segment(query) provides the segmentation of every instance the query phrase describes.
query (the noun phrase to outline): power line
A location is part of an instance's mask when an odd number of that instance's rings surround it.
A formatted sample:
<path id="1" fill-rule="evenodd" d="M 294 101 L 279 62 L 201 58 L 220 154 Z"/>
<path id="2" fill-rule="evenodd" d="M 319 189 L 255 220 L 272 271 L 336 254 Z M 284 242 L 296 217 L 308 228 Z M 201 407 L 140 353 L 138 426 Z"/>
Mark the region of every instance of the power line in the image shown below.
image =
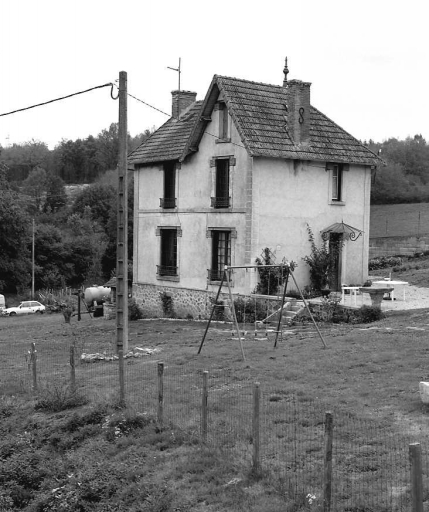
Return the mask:
<path id="1" fill-rule="evenodd" d="M 170 114 L 169 114 L 146 102 L 127 92 L 127 95 L 139 102 L 169 117 L 171 117 Z M 119 89 L 119 87 L 115 84 L 111 84 L 113 85 L 117 88 Z"/>
<path id="2" fill-rule="evenodd" d="M 0 118 L 1 117 L 13 114 L 19 112 L 27 110 L 59 101 L 75 96 L 89 92 L 98 89 L 106 87 L 112 87 L 111 94 L 112 99 L 117 99 L 112 96 L 113 84 L 111 83 L 107 83 L 102 85 L 97 86 L 65 96 L 34 105 L 9 112 L 0 114 Z"/>

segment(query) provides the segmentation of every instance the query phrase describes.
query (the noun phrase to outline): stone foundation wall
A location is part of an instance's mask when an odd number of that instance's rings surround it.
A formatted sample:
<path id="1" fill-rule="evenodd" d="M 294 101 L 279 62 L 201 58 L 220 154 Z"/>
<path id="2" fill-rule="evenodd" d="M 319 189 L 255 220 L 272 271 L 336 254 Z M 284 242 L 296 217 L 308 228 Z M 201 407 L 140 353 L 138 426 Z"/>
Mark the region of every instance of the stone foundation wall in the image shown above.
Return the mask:
<path id="1" fill-rule="evenodd" d="M 214 300 L 216 295 L 214 293 L 200 290 L 179 288 L 146 284 L 133 284 L 133 296 L 138 304 L 142 309 L 145 317 L 153 317 L 158 318 L 167 317 L 201 319 L 209 319 L 211 312 L 213 303 L 210 299 Z"/>

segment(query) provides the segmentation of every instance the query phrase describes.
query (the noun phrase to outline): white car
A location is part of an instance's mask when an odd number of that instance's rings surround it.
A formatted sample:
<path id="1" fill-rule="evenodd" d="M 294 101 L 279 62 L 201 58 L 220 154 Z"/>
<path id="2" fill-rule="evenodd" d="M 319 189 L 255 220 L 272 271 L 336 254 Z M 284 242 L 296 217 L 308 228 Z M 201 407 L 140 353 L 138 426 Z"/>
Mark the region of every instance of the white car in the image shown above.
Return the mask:
<path id="1" fill-rule="evenodd" d="M 45 306 L 37 301 L 25 301 L 21 302 L 19 306 L 7 308 L 2 311 L 2 315 L 9 316 L 21 315 L 28 314 L 38 313 L 43 314 L 45 311 Z"/>

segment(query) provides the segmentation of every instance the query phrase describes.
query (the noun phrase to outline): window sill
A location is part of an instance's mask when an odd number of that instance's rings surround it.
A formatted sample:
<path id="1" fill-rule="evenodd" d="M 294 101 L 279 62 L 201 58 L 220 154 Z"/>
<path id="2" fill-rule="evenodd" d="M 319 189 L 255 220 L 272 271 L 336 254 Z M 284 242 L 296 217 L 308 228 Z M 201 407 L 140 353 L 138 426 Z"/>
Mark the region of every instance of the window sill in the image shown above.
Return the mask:
<path id="1" fill-rule="evenodd" d="M 178 276 L 163 276 L 158 275 L 157 274 L 156 279 L 162 281 L 179 282 L 180 281 L 180 277 Z"/>
<path id="2" fill-rule="evenodd" d="M 331 200 L 330 203 L 331 205 L 340 206 L 345 206 L 346 203 L 343 201 L 339 201 Z"/>
<path id="3" fill-rule="evenodd" d="M 231 138 L 217 138 L 215 141 L 216 144 L 229 143 L 231 142 Z"/>

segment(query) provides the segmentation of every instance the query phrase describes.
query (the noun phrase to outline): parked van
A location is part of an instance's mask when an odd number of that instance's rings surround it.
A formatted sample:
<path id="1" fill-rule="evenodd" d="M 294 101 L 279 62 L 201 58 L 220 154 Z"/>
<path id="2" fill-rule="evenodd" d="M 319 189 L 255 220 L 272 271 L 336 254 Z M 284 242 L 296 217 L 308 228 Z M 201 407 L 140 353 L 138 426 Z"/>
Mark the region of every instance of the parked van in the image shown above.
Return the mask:
<path id="1" fill-rule="evenodd" d="M 5 304 L 5 299 L 4 295 L 0 294 L 0 313 L 4 308 L 5 310 L 6 305 Z"/>

